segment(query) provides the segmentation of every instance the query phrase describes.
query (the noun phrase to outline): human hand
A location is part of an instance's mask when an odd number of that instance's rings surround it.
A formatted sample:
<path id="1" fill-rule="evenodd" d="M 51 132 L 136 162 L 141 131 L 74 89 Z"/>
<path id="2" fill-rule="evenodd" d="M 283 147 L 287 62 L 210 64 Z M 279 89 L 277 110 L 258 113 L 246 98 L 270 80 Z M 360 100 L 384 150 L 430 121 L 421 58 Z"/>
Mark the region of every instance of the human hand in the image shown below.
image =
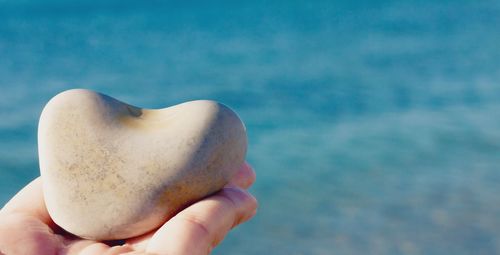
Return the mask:
<path id="1" fill-rule="evenodd" d="M 83 239 L 67 233 L 54 223 L 47 211 L 43 197 L 42 180 L 37 178 L 25 187 L 0 210 L 0 255 L 75 255 L 81 255 L 104 254 L 108 255 L 123 254 L 137 254 L 196 255 L 209 254 L 214 247 L 220 243 L 228 232 L 234 227 L 250 219 L 256 212 L 257 200 L 245 190 L 251 186 L 255 179 L 255 172 L 246 162 L 240 169 L 229 185 L 219 192 L 191 205 L 174 216 L 158 229 L 139 237 L 132 238 L 118 242 L 101 242 Z"/>

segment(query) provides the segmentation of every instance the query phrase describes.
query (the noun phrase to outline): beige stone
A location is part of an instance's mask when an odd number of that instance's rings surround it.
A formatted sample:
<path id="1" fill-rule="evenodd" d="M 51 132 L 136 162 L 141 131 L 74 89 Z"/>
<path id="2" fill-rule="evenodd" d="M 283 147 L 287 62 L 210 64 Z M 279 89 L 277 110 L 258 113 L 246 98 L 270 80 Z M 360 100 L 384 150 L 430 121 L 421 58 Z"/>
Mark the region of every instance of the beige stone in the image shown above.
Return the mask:
<path id="1" fill-rule="evenodd" d="M 69 232 L 84 238 L 99 240 L 124 239 L 145 233 L 159 226 L 183 207 L 221 189 L 235 173 L 236 168 L 243 163 L 247 145 L 246 131 L 238 116 L 227 107 L 217 102 L 201 100 L 188 102 L 159 110 L 141 109 L 96 92 L 80 89 L 63 92 L 51 99 L 41 114 L 38 133 L 40 168 L 44 186 L 44 193 L 48 211 L 56 223 Z"/>

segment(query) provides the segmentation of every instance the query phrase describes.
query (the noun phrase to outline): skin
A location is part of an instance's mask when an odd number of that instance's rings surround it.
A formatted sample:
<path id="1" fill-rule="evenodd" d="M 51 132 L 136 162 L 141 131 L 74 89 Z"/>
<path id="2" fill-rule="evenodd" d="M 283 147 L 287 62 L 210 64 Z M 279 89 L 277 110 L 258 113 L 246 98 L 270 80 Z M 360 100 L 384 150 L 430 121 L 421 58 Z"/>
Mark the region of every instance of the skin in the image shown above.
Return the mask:
<path id="1" fill-rule="evenodd" d="M 38 178 L 31 182 L 9 201 L 0 211 L 0 255 L 16 254 L 65 255 L 82 255 L 103 254 L 108 255 L 121 254 L 202 255 L 209 254 L 214 247 L 219 244 L 230 230 L 236 226 L 250 219 L 256 213 L 257 201 L 247 190 L 255 180 L 255 172 L 246 162 L 230 183 L 224 189 L 217 193 L 191 205 L 178 213 L 159 228 L 142 236 L 116 242 L 102 242 L 82 239 L 65 232 L 53 222 L 48 213 L 43 199 L 42 180 Z"/>

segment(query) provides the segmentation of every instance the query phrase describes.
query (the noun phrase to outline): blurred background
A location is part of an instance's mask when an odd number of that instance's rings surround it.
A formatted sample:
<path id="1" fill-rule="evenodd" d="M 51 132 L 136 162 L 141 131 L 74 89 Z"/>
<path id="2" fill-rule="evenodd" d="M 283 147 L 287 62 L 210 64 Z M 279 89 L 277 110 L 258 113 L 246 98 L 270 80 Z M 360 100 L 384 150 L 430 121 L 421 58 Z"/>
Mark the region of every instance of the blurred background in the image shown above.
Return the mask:
<path id="1" fill-rule="evenodd" d="M 211 99 L 221 101 L 236 110 L 247 125 L 249 140 L 248 160 L 256 169 L 258 178 L 252 190 L 261 202 L 258 215 L 250 222 L 232 232 L 214 254 L 486 254 L 500 254 L 500 1 L 260 1 L 106 1 L 62 1 L 0 0 L 0 205 L 39 174 L 36 137 L 38 117 L 44 105 L 51 97 L 64 90 L 78 87 L 96 90 L 141 107 L 158 108 L 194 99 Z"/>

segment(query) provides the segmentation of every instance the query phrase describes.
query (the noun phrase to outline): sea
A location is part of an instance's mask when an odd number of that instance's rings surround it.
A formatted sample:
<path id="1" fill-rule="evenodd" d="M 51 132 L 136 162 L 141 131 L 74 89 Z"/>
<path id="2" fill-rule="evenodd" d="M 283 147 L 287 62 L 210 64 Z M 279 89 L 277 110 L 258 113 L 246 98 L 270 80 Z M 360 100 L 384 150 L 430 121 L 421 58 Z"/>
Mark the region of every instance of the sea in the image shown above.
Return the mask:
<path id="1" fill-rule="evenodd" d="M 333 0 L 327 1 L 127 1 L 0 0 L 0 205 L 4 204 L 21 188 L 39 175 L 37 148 L 37 126 L 40 113 L 49 99 L 61 91 L 73 88 L 92 89 L 140 107 L 161 108 L 196 99 L 217 100 L 233 108 L 245 122 L 249 139 L 247 160 L 256 170 L 257 180 L 250 191 L 259 199 L 259 210 L 254 219 L 233 230 L 213 253 L 250 255 L 439 254 L 500 254 L 500 1 L 431 0 L 399 1 L 380 0 L 364 1 Z"/>

